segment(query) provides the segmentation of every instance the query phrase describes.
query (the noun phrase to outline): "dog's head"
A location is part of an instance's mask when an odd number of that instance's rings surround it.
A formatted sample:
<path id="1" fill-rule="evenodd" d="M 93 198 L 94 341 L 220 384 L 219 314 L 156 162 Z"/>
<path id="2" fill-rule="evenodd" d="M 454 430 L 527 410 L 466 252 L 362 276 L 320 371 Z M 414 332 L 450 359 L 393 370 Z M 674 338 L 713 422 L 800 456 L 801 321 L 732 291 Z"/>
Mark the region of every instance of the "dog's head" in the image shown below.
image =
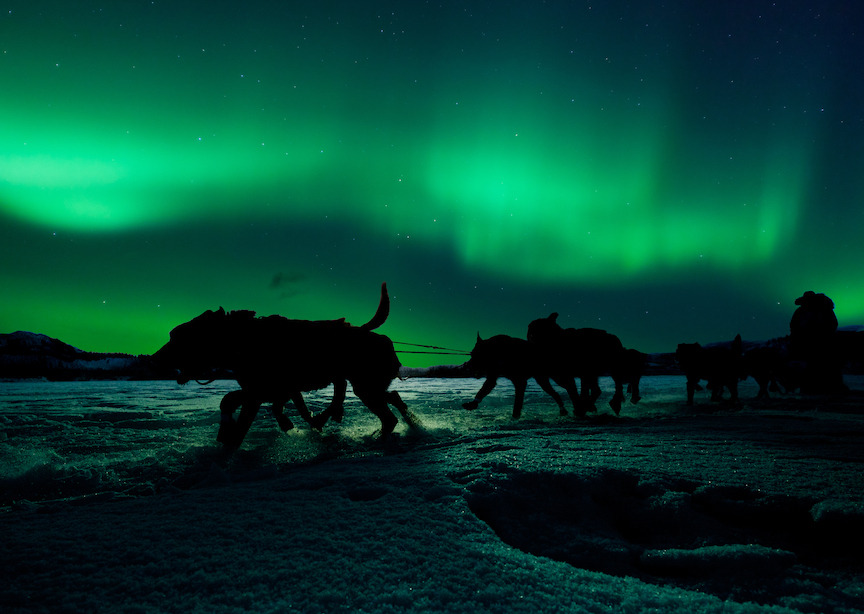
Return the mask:
<path id="1" fill-rule="evenodd" d="M 469 374 L 475 377 L 480 377 L 493 375 L 502 376 L 510 378 L 513 374 L 530 376 L 531 366 L 535 360 L 533 348 L 526 340 L 501 334 L 483 340 L 478 333 L 475 345 L 471 352 L 471 357 L 464 367 Z"/>
<path id="2" fill-rule="evenodd" d="M 178 384 L 183 384 L 192 379 L 209 379 L 216 370 L 226 367 L 224 361 L 229 315 L 220 307 L 218 311 L 209 310 L 187 322 L 179 325 L 170 332 L 170 340 L 152 356 L 154 361 L 162 367 L 176 371 Z"/>
<path id="3" fill-rule="evenodd" d="M 482 377 L 486 372 L 493 358 L 493 349 L 490 345 L 488 340 L 483 340 L 478 332 L 474 348 L 470 351 L 470 359 L 463 366 L 469 374 L 474 377 Z"/>
<path id="4" fill-rule="evenodd" d="M 528 327 L 527 338 L 529 342 L 536 343 L 548 343 L 556 340 L 561 336 L 563 329 L 556 321 L 559 313 L 552 313 L 547 318 L 543 318 L 532 321 Z"/>

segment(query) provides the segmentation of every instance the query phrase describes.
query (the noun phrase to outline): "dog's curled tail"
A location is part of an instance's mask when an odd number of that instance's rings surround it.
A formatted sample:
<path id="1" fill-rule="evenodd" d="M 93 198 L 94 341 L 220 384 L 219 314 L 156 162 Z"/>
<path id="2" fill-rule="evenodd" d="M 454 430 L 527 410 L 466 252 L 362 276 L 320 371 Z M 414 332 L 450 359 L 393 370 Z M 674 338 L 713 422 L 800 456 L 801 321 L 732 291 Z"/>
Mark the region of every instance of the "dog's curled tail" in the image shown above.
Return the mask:
<path id="1" fill-rule="evenodd" d="M 361 329 L 371 331 L 381 326 L 386 320 L 389 314 L 390 308 L 390 302 L 389 295 L 387 291 L 386 282 L 383 282 L 381 288 L 381 298 L 376 313 L 370 321 L 360 326 Z"/>

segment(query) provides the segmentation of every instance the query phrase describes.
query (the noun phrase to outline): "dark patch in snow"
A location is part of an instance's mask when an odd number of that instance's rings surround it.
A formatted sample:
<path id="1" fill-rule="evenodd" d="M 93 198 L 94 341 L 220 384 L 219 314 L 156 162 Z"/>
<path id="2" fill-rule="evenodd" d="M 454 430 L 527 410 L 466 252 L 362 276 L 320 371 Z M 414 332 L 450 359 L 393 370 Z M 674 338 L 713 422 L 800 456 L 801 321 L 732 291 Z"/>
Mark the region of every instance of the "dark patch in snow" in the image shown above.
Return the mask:
<path id="1" fill-rule="evenodd" d="M 375 486 L 368 486 L 353 489 L 347 492 L 346 495 L 351 501 L 358 502 L 363 502 L 374 501 L 384 496 L 389 492 L 386 488 Z"/>
<path id="2" fill-rule="evenodd" d="M 527 553 L 546 557 L 584 569 L 711 593 L 719 597 L 770 604 L 780 604 L 777 588 L 787 577 L 819 583 L 820 569 L 830 568 L 851 576 L 864 570 L 864 516 L 842 508 L 835 513 L 804 498 L 768 494 L 743 486 L 729 487 L 678 480 L 645 482 L 634 472 L 606 469 L 586 475 L 508 472 L 501 477 L 468 485 L 466 500 L 473 513 L 494 530 L 502 541 Z M 830 593 L 831 587 L 818 588 Z"/>

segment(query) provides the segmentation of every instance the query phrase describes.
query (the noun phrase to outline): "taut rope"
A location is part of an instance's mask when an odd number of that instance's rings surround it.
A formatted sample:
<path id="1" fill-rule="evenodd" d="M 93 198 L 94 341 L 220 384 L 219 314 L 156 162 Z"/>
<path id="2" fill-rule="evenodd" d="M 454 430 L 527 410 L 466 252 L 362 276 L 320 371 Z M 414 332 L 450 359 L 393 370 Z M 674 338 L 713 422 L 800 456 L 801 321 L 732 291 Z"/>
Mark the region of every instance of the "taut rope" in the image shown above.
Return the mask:
<path id="1" fill-rule="evenodd" d="M 426 348 L 436 350 L 445 350 L 443 351 L 428 352 L 426 351 L 400 350 L 396 350 L 397 352 L 402 353 L 431 354 L 454 355 L 470 355 L 470 352 L 436 346 L 416 344 L 411 343 L 394 341 L 393 343 L 415 347 Z"/>

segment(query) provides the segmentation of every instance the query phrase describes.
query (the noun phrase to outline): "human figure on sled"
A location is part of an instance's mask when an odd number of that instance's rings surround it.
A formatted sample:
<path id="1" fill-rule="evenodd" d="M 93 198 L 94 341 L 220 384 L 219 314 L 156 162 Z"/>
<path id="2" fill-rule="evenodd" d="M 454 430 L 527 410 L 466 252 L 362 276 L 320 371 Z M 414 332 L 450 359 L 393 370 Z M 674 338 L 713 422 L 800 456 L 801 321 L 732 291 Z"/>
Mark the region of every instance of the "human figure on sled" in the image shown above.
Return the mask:
<path id="1" fill-rule="evenodd" d="M 804 363 L 800 384 L 801 392 L 807 394 L 831 394 L 848 392 L 848 388 L 843 384 L 842 373 L 843 359 L 835 344 L 838 321 L 834 312 L 834 302 L 824 294 L 808 291 L 794 301 L 799 306 L 794 313 L 790 322 L 790 358 Z"/>

